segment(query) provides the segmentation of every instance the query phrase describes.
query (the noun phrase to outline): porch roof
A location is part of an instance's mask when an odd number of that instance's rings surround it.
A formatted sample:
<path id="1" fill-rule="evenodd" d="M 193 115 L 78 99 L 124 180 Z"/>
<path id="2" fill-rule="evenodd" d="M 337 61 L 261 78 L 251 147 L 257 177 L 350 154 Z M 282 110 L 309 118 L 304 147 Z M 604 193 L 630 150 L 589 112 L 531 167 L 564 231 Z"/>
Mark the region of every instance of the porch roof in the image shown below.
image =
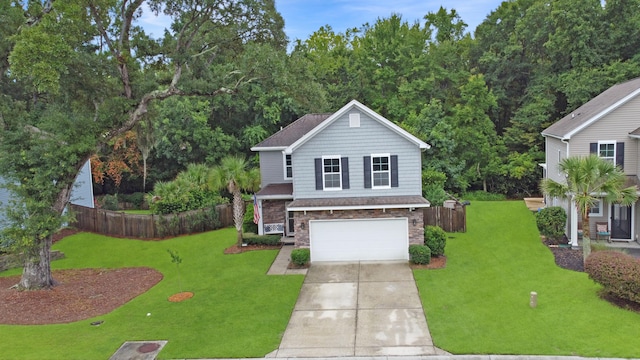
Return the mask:
<path id="1" fill-rule="evenodd" d="M 424 208 L 430 206 L 430 202 L 421 196 L 389 196 L 385 197 L 354 197 L 332 198 L 298 199 L 289 204 L 287 211 L 310 211 L 333 210 L 350 210 L 373 209 Z"/>
<path id="2" fill-rule="evenodd" d="M 292 183 L 274 183 L 266 186 L 259 191 L 256 195 L 257 199 L 293 199 L 293 188 Z"/>

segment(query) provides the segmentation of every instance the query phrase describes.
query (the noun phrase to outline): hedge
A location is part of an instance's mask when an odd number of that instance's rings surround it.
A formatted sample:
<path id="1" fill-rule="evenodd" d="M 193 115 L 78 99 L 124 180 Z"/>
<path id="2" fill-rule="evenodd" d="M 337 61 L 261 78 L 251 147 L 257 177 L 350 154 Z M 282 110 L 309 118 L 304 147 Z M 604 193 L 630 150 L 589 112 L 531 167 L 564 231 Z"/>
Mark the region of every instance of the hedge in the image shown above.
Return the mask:
<path id="1" fill-rule="evenodd" d="M 585 270 L 591 279 L 603 286 L 605 291 L 617 297 L 638 303 L 640 303 L 640 260 L 626 254 L 616 251 L 598 251 L 591 254 L 585 263 Z"/>
<path id="2" fill-rule="evenodd" d="M 258 235 L 254 233 L 243 233 L 243 243 L 250 245 L 269 245 L 271 246 L 280 245 L 281 241 L 281 235 Z"/>
<path id="3" fill-rule="evenodd" d="M 425 245 L 411 244 L 409 248 L 410 261 L 415 264 L 429 264 L 431 259 L 431 251 L 429 247 Z"/>

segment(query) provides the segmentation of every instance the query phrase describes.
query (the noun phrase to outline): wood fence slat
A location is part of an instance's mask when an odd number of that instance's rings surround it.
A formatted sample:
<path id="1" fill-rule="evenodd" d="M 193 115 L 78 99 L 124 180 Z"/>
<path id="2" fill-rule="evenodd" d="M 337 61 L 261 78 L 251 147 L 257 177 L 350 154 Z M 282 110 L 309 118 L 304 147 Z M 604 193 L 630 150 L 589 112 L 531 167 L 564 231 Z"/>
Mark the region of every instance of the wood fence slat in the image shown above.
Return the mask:
<path id="1" fill-rule="evenodd" d="M 455 209 L 440 207 L 434 207 L 424 208 L 424 226 L 438 226 L 447 232 L 466 232 L 466 207 L 457 205 Z"/>

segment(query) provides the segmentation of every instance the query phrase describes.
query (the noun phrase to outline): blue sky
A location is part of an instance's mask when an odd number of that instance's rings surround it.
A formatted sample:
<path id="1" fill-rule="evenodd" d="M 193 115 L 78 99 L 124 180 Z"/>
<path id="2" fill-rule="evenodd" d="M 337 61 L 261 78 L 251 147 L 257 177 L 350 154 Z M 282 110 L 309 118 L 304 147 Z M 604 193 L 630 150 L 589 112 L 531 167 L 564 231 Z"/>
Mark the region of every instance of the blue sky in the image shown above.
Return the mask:
<path id="1" fill-rule="evenodd" d="M 379 18 L 389 17 L 393 13 L 401 14 L 404 20 L 411 22 L 422 19 L 428 12 L 435 12 L 442 6 L 449 10 L 455 9 L 464 22 L 468 24 L 467 30 L 473 32 L 477 26 L 485 19 L 487 15 L 501 4 L 502 0 L 457 0 L 443 1 L 421 0 L 275 0 L 276 8 L 281 14 L 285 21 L 285 31 L 291 43 L 298 39 L 305 40 L 314 32 L 324 25 L 330 25 L 335 32 L 343 32 L 350 28 L 359 27 L 365 23 L 373 24 Z M 163 28 L 169 25 L 163 17 L 154 17 L 149 11 L 145 11 L 141 19 L 141 25 L 156 38 L 163 34 Z"/>
<path id="2" fill-rule="evenodd" d="M 448 10 L 455 9 L 464 22 L 469 25 L 467 30 L 473 32 L 477 26 L 485 19 L 487 15 L 501 4 L 503 0 L 460 0 L 442 1 L 420 0 L 285 0 L 275 0 L 276 8 L 281 14 L 285 21 L 285 31 L 291 42 L 297 39 L 305 40 L 321 26 L 330 25 L 335 32 L 343 32 L 350 28 L 359 27 L 365 23 L 373 24 L 379 18 L 387 18 L 393 13 L 401 14 L 403 19 L 411 23 L 416 20 L 420 20 L 429 12 L 435 12 L 442 6 Z"/>

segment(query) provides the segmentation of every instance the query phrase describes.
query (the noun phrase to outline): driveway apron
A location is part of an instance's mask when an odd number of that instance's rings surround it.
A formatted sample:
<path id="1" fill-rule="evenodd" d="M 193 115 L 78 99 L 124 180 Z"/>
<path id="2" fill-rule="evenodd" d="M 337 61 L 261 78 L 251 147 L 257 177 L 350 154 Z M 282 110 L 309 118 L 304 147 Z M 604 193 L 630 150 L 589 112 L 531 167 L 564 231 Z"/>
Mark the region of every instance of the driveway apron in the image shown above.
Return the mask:
<path id="1" fill-rule="evenodd" d="M 295 307 L 279 348 L 270 357 L 307 357 L 444 355 L 448 353 L 434 347 L 432 341 L 412 271 L 406 262 L 366 262 L 348 263 L 342 262 L 330 263 L 315 263 L 309 268 Z"/>

